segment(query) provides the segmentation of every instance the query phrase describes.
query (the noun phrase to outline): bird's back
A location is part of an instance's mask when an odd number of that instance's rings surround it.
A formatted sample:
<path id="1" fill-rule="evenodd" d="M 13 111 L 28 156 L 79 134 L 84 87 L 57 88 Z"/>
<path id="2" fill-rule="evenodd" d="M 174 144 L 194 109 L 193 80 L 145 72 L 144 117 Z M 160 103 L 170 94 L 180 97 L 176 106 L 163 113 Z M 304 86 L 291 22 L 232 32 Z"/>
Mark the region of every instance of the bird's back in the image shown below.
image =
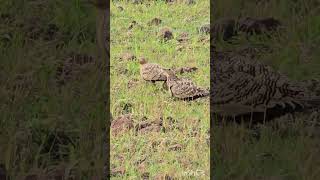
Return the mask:
<path id="1" fill-rule="evenodd" d="M 277 108 L 280 111 L 296 111 L 311 107 L 317 104 L 319 97 L 317 97 L 300 83 L 289 79 L 281 73 L 274 70 L 272 68 L 253 59 L 244 58 L 240 56 L 236 56 L 228 59 L 215 59 L 214 66 L 212 76 L 213 75 L 212 104 L 218 108 L 212 108 L 222 112 L 224 106 L 227 110 L 230 105 L 237 105 L 241 109 L 247 109 L 249 112 L 241 111 L 241 114 L 250 113 L 254 111 L 258 112 L 262 110 Z"/>
<path id="2" fill-rule="evenodd" d="M 207 96 L 209 95 L 209 91 L 201 88 L 197 86 L 196 85 L 194 82 L 189 79 L 185 78 L 179 78 L 174 75 L 170 75 L 167 80 L 167 84 L 173 96 L 180 99 L 196 98 L 201 97 Z"/>
<path id="3" fill-rule="evenodd" d="M 166 77 L 164 73 L 164 70 L 160 65 L 152 63 L 147 63 L 140 66 L 140 74 L 143 79 L 149 81 L 165 81 L 166 79 Z"/>

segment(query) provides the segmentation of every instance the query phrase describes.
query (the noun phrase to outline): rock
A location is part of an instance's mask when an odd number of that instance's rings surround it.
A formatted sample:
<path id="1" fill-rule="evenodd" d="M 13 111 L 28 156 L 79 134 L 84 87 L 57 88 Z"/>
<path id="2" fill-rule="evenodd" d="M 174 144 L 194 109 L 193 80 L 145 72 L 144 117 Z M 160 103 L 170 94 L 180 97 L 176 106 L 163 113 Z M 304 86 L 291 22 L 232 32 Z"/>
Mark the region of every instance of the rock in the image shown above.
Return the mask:
<path id="1" fill-rule="evenodd" d="M 136 127 L 136 132 L 142 133 L 155 132 L 159 132 L 163 129 L 162 118 L 161 118 L 158 120 L 151 122 L 147 121 L 146 117 L 145 119 L 144 117 L 145 120 L 141 121 Z"/>
<path id="2" fill-rule="evenodd" d="M 154 25 L 157 26 L 161 24 L 162 22 L 163 21 L 159 18 L 153 18 L 152 20 L 148 22 L 149 27 L 150 26 Z"/>
<path id="3" fill-rule="evenodd" d="M 117 8 L 119 11 L 123 11 L 125 9 L 121 6 L 117 6 Z"/>
<path id="4" fill-rule="evenodd" d="M 119 117 L 111 122 L 111 127 L 112 133 L 115 137 L 116 136 L 125 131 L 132 129 L 134 127 L 132 118 L 130 114 L 125 114 L 127 115 L 123 115 Z"/>
<path id="5" fill-rule="evenodd" d="M 159 33 L 158 35 L 161 40 L 167 41 L 173 39 L 173 34 L 171 29 L 167 27 L 163 28 L 162 28 Z"/>
<path id="6" fill-rule="evenodd" d="M 136 21 L 132 21 L 129 26 L 128 29 L 130 30 L 134 28 L 138 23 Z"/>

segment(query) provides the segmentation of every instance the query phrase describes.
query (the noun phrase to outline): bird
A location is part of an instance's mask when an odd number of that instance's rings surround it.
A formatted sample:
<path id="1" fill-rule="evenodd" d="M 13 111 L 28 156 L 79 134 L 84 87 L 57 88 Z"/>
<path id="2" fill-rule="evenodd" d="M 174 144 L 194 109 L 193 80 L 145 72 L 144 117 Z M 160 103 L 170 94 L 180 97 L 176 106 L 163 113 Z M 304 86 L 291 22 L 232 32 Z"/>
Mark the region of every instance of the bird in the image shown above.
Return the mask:
<path id="1" fill-rule="evenodd" d="M 170 69 L 164 68 L 159 65 L 155 63 L 148 63 L 146 59 L 147 58 L 141 57 L 139 62 L 140 64 L 140 74 L 143 80 L 144 79 L 145 81 L 149 81 L 153 83 L 154 83 L 157 81 L 166 81 L 167 79 L 166 75 L 165 74 L 166 71 L 170 71 Z"/>
<path id="2" fill-rule="evenodd" d="M 167 79 L 166 83 L 169 90 L 173 98 L 174 97 L 179 99 L 188 100 L 194 100 L 201 97 L 209 96 L 210 93 L 209 90 L 207 90 L 197 86 L 196 85 L 192 80 L 185 78 L 180 78 L 175 75 L 173 71 L 165 71 L 165 76 L 166 74 Z"/>
<path id="3" fill-rule="evenodd" d="M 320 107 L 320 97 L 310 90 L 300 82 L 291 80 L 283 74 L 275 70 L 271 67 L 255 59 L 250 58 L 247 56 L 235 55 L 228 57 L 229 55 L 216 53 L 216 57 L 211 62 L 212 89 L 210 95 L 212 110 L 213 113 L 223 116 L 236 117 L 242 117 L 247 116 L 252 118 L 253 114 L 259 115 L 255 118 L 259 121 L 263 120 L 264 121 L 278 117 L 286 113 L 290 113 Z"/>

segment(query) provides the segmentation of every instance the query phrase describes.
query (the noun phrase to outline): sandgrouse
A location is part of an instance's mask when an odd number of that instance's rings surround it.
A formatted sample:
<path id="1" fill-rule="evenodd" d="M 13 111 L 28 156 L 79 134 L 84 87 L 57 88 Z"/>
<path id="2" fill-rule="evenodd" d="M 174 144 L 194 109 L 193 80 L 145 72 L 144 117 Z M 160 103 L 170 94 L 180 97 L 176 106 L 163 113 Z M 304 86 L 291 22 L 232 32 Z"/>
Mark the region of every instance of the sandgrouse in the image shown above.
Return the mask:
<path id="1" fill-rule="evenodd" d="M 320 97 L 316 95 L 301 83 L 290 80 L 284 75 L 276 71 L 269 66 L 250 58 L 240 55 L 238 56 L 226 57 L 216 56 L 212 62 L 211 67 L 212 85 L 211 104 L 214 108 L 211 108 L 214 113 L 226 116 L 231 116 L 235 117 L 247 114 L 258 113 L 263 113 L 263 120 L 280 116 L 286 113 L 294 112 L 319 107 L 320 103 Z"/>
<path id="2" fill-rule="evenodd" d="M 168 88 L 171 93 L 172 96 L 178 98 L 178 99 L 189 100 L 193 100 L 198 98 L 207 96 L 210 94 L 208 90 L 197 87 L 191 80 L 184 78 L 179 78 L 175 75 L 173 71 L 166 71 L 165 74 L 167 78 L 167 82 L 166 80 L 167 86 Z"/>
<path id="3" fill-rule="evenodd" d="M 166 81 L 167 79 L 165 73 L 165 72 L 170 70 L 171 69 L 166 69 L 157 64 L 153 63 L 148 63 L 144 57 L 143 57 L 141 58 L 140 59 L 140 74 L 143 79 L 147 81 L 150 81 L 154 83 L 156 81 Z"/>

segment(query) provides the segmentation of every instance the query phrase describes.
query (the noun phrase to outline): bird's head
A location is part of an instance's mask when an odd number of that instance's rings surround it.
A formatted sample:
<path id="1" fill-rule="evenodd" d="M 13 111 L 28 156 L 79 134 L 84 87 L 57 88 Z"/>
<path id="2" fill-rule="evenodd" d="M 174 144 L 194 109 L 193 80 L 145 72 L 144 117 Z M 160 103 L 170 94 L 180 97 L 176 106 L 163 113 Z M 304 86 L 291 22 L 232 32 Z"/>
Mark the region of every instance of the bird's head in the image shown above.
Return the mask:
<path id="1" fill-rule="evenodd" d="M 142 65 L 147 63 L 147 62 L 146 58 L 142 57 L 140 57 L 140 59 L 139 63 Z"/>

